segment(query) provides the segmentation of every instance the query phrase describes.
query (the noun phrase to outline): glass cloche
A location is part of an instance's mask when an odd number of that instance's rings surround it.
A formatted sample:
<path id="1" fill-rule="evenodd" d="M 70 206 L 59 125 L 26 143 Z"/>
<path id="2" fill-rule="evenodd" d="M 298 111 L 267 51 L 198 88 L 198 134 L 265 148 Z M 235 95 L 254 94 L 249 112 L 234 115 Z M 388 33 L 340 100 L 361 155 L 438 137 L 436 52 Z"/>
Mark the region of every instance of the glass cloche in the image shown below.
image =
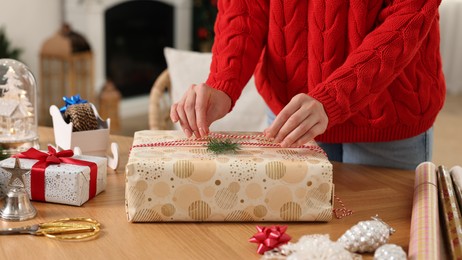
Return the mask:
<path id="1" fill-rule="evenodd" d="M 37 87 L 35 79 L 33 75 L 26 65 L 18 61 L 11 59 L 0 59 L 0 147 L 3 155 L 10 155 L 24 151 L 31 147 L 38 148 L 37 103 Z"/>

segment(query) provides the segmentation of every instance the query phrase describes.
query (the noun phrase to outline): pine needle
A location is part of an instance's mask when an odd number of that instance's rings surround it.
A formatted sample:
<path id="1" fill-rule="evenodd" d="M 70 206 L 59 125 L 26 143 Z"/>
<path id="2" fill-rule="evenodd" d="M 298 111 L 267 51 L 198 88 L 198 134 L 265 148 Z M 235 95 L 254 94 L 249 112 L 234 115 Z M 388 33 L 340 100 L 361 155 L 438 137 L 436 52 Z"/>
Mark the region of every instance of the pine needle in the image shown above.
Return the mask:
<path id="1" fill-rule="evenodd" d="M 0 146 L 0 160 L 6 159 L 6 158 L 10 157 L 8 154 L 4 153 L 4 151 Z"/>
<path id="2" fill-rule="evenodd" d="M 231 141 L 232 140 L 228 139 L 210 138 L 207 145 L 207 150 L 216 154 L 232 153 L 236 153 L 237 151 L 241 149 L 239 144 Z"/>

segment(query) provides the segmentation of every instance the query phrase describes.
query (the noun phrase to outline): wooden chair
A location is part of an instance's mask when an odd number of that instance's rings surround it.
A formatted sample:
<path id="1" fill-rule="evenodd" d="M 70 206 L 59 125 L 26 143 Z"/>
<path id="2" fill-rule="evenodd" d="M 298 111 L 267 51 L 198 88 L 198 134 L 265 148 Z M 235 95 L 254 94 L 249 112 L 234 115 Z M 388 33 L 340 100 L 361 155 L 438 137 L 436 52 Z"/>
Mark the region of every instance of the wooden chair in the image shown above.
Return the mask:
<path id="1" fill-rule="evenodd" d="M 154 83 L 150 94 L 149 117 L 149 125 L 150 129 L 162 130 L 177 129 L 179 130 L 178 125 L 172 123 L 169 116 L 172 102 L 179 99 L 187 90 L 190 85 L 206 81 L 209 73 L 212 57 L 211 53 L 203 53 L 165 48 L 164 52 L 168 67 L 165 71 L 160 74 Z M 243 91 L 236 107 L 222 119 L 215 121 L 210 127 L 210 131 L 261 131 L 267 127 L 266 105 L 257 91 L 255 85 L 253 78 L 247 83 L 247 87 Z"/>
<path id="2" fill-rule="evenodd" d="M 150 93 L 149 102 L 149 109 L 148 113 L 149 119 L 149 128 L 152 130 L 169 130 L 174 129 L 173 123 L 170 118 L 171 94 L 171 82 L 169 73 L 167 68 L 160 74 L 154 83 Z"/>

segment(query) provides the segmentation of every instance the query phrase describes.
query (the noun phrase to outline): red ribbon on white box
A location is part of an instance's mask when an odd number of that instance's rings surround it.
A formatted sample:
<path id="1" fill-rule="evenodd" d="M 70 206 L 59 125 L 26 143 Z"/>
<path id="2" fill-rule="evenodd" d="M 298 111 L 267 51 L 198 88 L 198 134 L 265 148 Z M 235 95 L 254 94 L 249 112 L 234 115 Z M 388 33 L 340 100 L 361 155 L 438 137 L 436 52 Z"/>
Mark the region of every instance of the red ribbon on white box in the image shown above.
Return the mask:
<path id="1" fill-rule="evenodd" d="M 31 196 L 33 200 L 40 201 L 45 201 L 45 169 L 51 164 L 57 164 L 64 163 L 83 166 L 88 166 L 90 169 L 90 177 L 89 198 L 93 198 L 96 194 L 97 188 L 97 163 L 70 158 L 74 155 L 73 150 L 65 150 L 57 152 L 52 146 L 48 146 L 48 153 L 43 152 L 32 148 L 24 152 L 14 155 L 14 157 L 25 159 L 32 159 L 39 160 L 31 167 Z"/>

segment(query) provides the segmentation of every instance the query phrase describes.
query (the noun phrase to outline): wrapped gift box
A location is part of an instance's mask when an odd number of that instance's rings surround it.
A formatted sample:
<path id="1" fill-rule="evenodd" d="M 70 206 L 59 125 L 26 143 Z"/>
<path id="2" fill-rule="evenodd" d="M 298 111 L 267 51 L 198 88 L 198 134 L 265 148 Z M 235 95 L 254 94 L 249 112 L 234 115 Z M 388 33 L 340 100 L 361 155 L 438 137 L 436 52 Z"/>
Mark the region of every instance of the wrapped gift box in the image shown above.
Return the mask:
<path id="1" fill-rule="evenodd" d="M 232 135 L 234 142 L 241 142 L 241 150 L 236 153 L 224 154 L 214 154 L 207 150 L 206 141 L 188 140 L 180 131 L 140 131 L 135 133 L 134 141 L 126 168 L 126 209 L 129 222 L 198 221 L 331 221 L 333 200 L 332 166 L 322 149 L 313 142 L 302 148 L 281 148 L 274 144 L 257 138 L 262 135 L 255 133 L 223 133 L 219 136 L 227 138 Z"/>
<path id="2" fill-rule="evenodd" d="M 75 164 L 65 163 L 47 165 L 45 172 L 45 176 L 44 183 L 45 187 L 44 194 L 44 201 L 56 203 L 80 206 L 91 198 L 90 185 L 91 187 L 90 167 Z M 95 163 L 97 167 L 96 182 L 96 191 L 95 195 L 105 190 L 107 173 L 107 159 L 103 157 L 76 155 L 70 158 L 74 159 Z M 5 196 L 7 189 L 7 185 L 10 179 L 11 174 L 0 168 L 0 196 Z M 31 194 L 31 185 L 35 185 L 31 181 L 31 171 L 24 174 L 25 187 L 32 200 L 36 200 Z M 21 158 L 20 161 L 21 168 L 26 169 L 30 169 L 39 161 L 34 159 L 25 159 Z M 15 164 L 15 158 L 9 158 L 0 162 L 0 167 L 9 168 L 13 168 Z"/>

